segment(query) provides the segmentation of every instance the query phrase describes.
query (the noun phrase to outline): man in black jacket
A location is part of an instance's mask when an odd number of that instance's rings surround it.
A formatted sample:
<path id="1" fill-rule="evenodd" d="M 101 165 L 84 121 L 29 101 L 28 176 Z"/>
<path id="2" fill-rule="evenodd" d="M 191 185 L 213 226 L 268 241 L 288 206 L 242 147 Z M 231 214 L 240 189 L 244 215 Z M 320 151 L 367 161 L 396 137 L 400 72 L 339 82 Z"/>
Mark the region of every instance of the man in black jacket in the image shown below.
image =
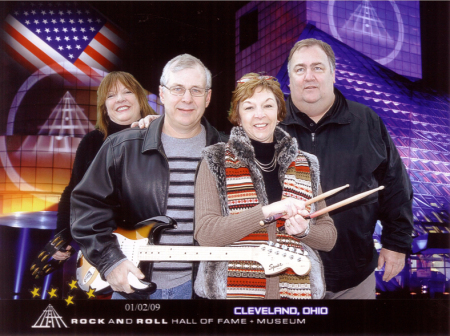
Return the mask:
<path id="1" fill-rule="evenodd" d="M 330 45 L 318 40 L 308 39 L 297 42 L 290 52 L 288 67 L 291 94 L 287 100 L 287 116 L 281 124 L 283 128 L 298 140 L 299 148 L 317 156 L 320 162 L 322 189 L 326 191 L 350 183 L 350 188 L 329 198 L 327 202 L 332 204 L 354 195 L 384 185 L 385 189 L 362 200 L 344 207 L 331 213 L 338 233 L 335 247 L 329 252 L 320 252 L 324 265 L 328 299 L 375 299 L 375 278 L 374 269 L 384 267 L 383 281 L 388 281 L 403 269 L 406 255 L 410 251 L 413 227 L 412 204 L 413 195 L 410 181 L 400 157 L 382 121 L 377 114 L 368 107 L 345 99 L 341 92 L 334 87 L 335 77 L 335 57 Z M 383 246 L 379 256 L 375 250 L 372 236 L 377 220 L 381 221 L 383 228 L 381 242 Z"/>
<path id="2" fill-rule="evenodd" d="M 194 182 L 197 165 L 204 147 L 226 139 L 204 119 L 203 114 L 211 99 L 211 73 L 199 59 L 187 54 L 176 57 L 166 64 L 160 82 L 160 98 L 165 107 L 165 115 L 152 123 L 148 129 L 133 128 L 115 134 L 108 137 L 82 180 L 73 191 L 71 202 L 71 229 L 73 237 L 78 243 L 84 256 L 99 272 L 103 280 L 107 281 L 114 291 L 113 299 L 131 298 L 124 294 L 133 292 L 128 279 L 129 273 L 141 279 L 145 276 L 126 256 L 120 247 L 113 233 L 118 227 L 129 230 L 136 229 L 136 224 L 151 217 L 165 215 L 172 217 L 177 221 L 177 229 L 164 231 L 159 243 L 173 245 L 193 245 Z M 192 295 L 193 264 L 180 262 L 168 263 L 160 262 L 153 267 L 152 280 L 159 287 L 152 296 L 134 294 L 133 298 L 170 299 L 189 299 Z M 119 112 L 127 109 L 127 103 L 111 96 L 113 107 Z"/>

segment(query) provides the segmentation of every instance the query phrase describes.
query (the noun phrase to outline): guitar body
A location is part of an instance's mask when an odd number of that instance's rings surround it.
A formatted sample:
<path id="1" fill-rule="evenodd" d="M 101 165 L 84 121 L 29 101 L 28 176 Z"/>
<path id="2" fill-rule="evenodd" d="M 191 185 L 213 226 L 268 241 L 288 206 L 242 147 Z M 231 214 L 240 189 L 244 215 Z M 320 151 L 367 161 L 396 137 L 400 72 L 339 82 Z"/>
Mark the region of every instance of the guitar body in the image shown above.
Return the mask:
<path id="1" fill-rule="evenodd" d="M 153 263 L 149 262 L 140 262 L 136 257 L 134 252 L 141 246 L 158 244 L 163 230 L 176 228 L 176 222 L 168 216 L 157 216 L 140 222 L 136 225 L 137 229 L 129 230 L 119 228 L 113 233 L 116 237 L 122 251 L 128 259 L 137 267 L 139 267 L 145 276 L 144 280 L 140 280 L 130 273 L 128 279 L 132 288 L 138 291 L 144 291 L 151 295 L 156 289 L 156 284 L 150 282 Z M 76 275 L 80 288 L 88 292 L 90 288 L 94 289 L 96 293 L 101 294 L 111 291 L 110 284 L 102 279 L 97 269 L 89 263 L 79 250 L 77 261 L 77 266 Z"/>

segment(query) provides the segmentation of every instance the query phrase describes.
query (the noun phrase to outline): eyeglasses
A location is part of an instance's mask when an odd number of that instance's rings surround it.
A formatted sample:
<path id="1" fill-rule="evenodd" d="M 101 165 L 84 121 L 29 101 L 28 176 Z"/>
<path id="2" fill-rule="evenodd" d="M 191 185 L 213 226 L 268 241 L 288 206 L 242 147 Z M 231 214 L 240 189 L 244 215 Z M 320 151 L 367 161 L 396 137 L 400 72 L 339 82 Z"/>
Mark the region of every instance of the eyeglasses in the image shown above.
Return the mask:
<path id="1" fill-rule="evenodd" d="M 237 81 L 237 83 L 245 83 L 251 80 L 257 79 L 258 80 L 276 80 L 276 78 L 272 76 L 261 76 L 257 77 L 250 77 L 242 78 Z"/>
<path id="2" fill-rule="evenodd" d="M 183 96 L 185 93 L 187 89 L 181 86 L 177 86 L 173 87 L 170 88 L 164 85 L 160 85 L 163 87 L 169 90 L 172 95 L 179 96 Z M 188 89 L 193 97 L 201 97 L 205 95 L 205 93 L 209 91 L 211 89 L 206 89 L 194 87 L 189 89 Z"/>

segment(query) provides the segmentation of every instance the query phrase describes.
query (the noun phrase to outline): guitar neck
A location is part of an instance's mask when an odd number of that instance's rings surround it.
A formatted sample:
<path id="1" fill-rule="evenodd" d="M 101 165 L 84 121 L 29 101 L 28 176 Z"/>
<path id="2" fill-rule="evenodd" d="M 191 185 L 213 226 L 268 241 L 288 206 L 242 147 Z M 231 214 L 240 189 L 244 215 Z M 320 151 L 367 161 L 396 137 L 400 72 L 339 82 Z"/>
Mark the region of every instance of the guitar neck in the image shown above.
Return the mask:
<path id="1" fill-rule="evenodd" d="M 255 261 L 255 256 L 252 254 L 255 248 L 249 247 L 218 247 L 196 246 L 173 246 L 151 245 L 139 246 L 138 259 L 144 261 L 201 261 L 205 260 L 212 261 L 225 261 L 234 260 Z"/>

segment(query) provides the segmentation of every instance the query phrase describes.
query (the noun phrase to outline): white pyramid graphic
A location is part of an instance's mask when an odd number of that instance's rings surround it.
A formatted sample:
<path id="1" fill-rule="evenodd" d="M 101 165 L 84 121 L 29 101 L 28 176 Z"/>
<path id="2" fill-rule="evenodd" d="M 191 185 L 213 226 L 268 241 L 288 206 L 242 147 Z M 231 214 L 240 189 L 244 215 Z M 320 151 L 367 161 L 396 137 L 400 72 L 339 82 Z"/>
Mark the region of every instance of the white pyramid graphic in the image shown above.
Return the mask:
<path id="1" fill-rule="evenodd" d="M 88 132 L 90 123 L 83 110 L 76 102 L 72 95 L 67 91 L 53 110 L 51 114 L 43 126 L 40 126 L 39 135 L 51 135 L 60 137 L 67 136 L 83 136 Z"/>
<path id="2" fill-rule="evenodd" d="M 346 35 L 351 38 L 352 35 L 362 35 L 377 41 L 379 43 L 384 43 L 391 48 L 394 44 L 394 40 L 387 31 L 383 23 L 378 16 L 375 9 L 371 6 L 370 1 L 364 0 L 351 15 L 349 19 L 345 22 L 344 26 L 340 29 L 342 34 Z"/>
<path id="3" fill-rule="evenodd" d="M 61 328 L 63 327 L 68 328 L 68 327 L 64 322 L 62 318 L 56 311 L 50 303 L 45 310 L 43 312 L 36 322 L 32 327 L 33 328 Z"/>

